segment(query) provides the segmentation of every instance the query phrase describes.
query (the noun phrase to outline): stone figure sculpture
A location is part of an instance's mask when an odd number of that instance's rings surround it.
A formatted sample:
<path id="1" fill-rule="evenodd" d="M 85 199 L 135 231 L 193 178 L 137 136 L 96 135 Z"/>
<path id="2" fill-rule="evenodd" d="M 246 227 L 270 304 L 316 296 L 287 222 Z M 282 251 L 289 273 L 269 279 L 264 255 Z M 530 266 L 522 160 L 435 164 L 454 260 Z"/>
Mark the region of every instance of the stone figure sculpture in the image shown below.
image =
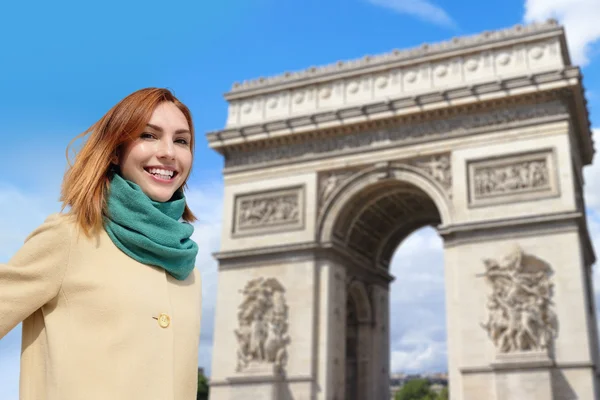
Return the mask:
<path id="1" fill-rule="evenodd" d="M 241 292 L 244 298 L 239 307 L 238 316 L 239 327 L 234 332 L 238 340 L 237 359 L 237 371 L 241 372 L 252 363 L 265 364 L 272 364 L 277 371 L 282 371 L 287 361 L 287 353 L 286 348 L 290 341 L 287 331 L 288 325 L 288 308 L 284 297 L 285 289 L 274 277 L 266 279 L 261 277 L 248 282 Z"/>
<path id="2" fill-rule="evenodd" d="M 432 156 L 425 160 L 418 161 L 414 164 L 418 167 L 423 169 L 436 180 L 440 183 L 446 188 L 450 188 L 452 183 L 451 180 L 452 175 L 451 168 L 451 163 L 449 155 L 442 155 L 440 156 Z"/>
<path id="3" fill-rule="evenodd" d="M 340 171 L 332 171 L 322 175 L 319 182 L 319 205 L 321 208 L 337 188 L 349 178 L 357 170 L 344 170 Z"/>
<path id="4" fill-rule="evenodd" d="M 557 316 L 551 308 L 552 304 L 551 298 L 553 285 L 550 281 L 550 268 L 540 261 L 536 262 L 525 262 L 527 258 L 519 246 L 514 246 L 507 256 L 499 262 L 495 260 L 485 259 L 486 272 L 477 276 L 484 277 L 493 290 L 487 302 L 488 313 L 488 321 L 482 325 L 497 348 L 502 353 L 521 351 L 546 351 L 558 331 Z"/>

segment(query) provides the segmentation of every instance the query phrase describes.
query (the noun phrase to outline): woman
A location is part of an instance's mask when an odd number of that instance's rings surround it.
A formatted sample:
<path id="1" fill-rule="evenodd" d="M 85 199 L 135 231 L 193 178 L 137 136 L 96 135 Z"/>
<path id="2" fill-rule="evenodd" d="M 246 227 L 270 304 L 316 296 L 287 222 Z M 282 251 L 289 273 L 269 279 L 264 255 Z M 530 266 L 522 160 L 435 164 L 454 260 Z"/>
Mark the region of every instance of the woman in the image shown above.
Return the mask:
<path id="1" fill-rule="evenodd" d="M 187 206 L 183 191 L 192 166 L 194 139 L 192 120 L 189 110 L 166 89 L 148 88 L 131 94 L 116 105 L 84 134 L 90 136 L 64 177 L 61 199 L 68 212 L 52 215 L 28 237 L 24 245 L 8 263 L 0 266 L 0 339 L 23 320 L 20 391 L 20 400 L 133 400 L 195 400 L 197 387 L 197 355 L 199 340 L 201 304 L 201 284 L 198 272 L 194 267 L 198 247 L 191 239 L 195 217 Z"/>

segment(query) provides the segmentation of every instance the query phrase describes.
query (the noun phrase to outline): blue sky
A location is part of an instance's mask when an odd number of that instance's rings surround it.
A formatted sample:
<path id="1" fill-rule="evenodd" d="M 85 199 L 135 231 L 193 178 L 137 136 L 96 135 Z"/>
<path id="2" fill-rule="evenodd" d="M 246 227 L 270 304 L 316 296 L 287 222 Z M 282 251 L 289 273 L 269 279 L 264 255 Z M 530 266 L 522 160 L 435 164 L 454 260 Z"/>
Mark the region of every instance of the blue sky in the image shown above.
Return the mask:
<path id="1" fill-rule="evenodd" d="M 82 2 L 56 0 L 52 2 L 4 2 L 0 7 L 0 146 L 6 171 L 0 175 L 0 262 L 6 262 L 29 232 L 59 207 L 56 201 L 65 163 L 64 151 L 68 141 L 100 118 L 114 103 L 133 91 L 146 86 L 167 86 L 192 109 L 199 138 L 189 198 L 201 217 L 195 236 L 200 243 L 199 265 L 205 276 L 205 306 L 200 363 L 209 370 L 216 277 L 216 265 L 209 254 L 217 249 L 222 189 L 220 156 L 207 148 L 203 133 L 224 127 L 227 106 L 221 95 L 237 81 L 403 48 L 552 17 L 565 24 L 574 60 L 582 65 L 593 126 L 599 126 L 600 76 L 599 60 L 600 0 L 464 0 L 460 2 L 447 0 L 308 0 L 293 2 L 268 0 L 172 1 L 168 3 L 149 0 Z M 431 229 L 417 232 L 399 249 L 391 272 L 402 277 L 393 284 L 392 309 L 420 311 L 418 327 L 397 310 L 392 313 L 392 369 L 416 371 L 444 369 L 445 360 L 445 339 L 443 294 L 441 242 Z M 17 400 L 19 336 L 18 328 L 0 342 L 0 387 L 9 391 L 6 400 Z M 594 167 L 585 173 L 590 176 L 586 192 L 592 220 L 600 208 L 600 186 L 593 184 L 600 173 Z M 421 297 L 412 295 L 410 289 L 421 282 L 429 289 Z"/>

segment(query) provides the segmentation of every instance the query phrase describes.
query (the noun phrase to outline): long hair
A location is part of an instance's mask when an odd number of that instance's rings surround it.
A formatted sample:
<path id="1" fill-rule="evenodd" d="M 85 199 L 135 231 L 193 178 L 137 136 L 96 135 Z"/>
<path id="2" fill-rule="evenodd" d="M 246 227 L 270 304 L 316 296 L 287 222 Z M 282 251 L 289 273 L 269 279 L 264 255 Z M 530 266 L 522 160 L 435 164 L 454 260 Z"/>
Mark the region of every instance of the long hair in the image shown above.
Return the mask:
<path id="1" fill-rule="evenodd" d="M 66 154 L 69 167 L 63 179 L 60 198 L 63 210 L 69 205 L 71 215 L 75 216 L 77 224 L 88 237 L 103 227 L 103 216 L 105 212 L 110 181 L 113 173 L 111 164 L 117 154 L 137 135 L 141 133 L 158 105 L 164 102 L 171 102 L 183 113 L 188 123 L 191 134 L 190 148 L 193 156 L 195 138 L 191 114 L 188 108 L 168 90 L 163 88 L 145 88 L 128 95 L 108 111 L 102 118 L 81 134 L 74 138 L 67 147 Z M 69 151 L 74 142 L 86 135 L 90 135 L 72 163 L 69 158 Z M 186 204 L 182 219 L 192 223 L 196 218 Z M 188 176 L 180 189 L 186 189 Z"/>

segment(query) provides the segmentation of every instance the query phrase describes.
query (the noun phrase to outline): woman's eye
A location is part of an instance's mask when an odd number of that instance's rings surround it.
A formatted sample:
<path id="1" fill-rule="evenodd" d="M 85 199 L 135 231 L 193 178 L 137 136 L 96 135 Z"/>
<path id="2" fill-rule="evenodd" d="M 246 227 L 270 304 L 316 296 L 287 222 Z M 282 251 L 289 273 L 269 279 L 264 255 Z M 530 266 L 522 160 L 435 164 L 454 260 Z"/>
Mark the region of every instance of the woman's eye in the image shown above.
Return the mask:
<path id="1" fill-rule="evenodd" d="M 177 138 L 176 143 L 184 144 L 182 145 L 187 145 L 188 143 L 189 142 L 185 139 L 178 139 Z"/>
<path id="2" fill-rule="evenodd" d="M 151 133 L 150 133 L 145 132 L 141 134 L 140 137 L 144 139 L 150 139 L 154 137 Z"/>

